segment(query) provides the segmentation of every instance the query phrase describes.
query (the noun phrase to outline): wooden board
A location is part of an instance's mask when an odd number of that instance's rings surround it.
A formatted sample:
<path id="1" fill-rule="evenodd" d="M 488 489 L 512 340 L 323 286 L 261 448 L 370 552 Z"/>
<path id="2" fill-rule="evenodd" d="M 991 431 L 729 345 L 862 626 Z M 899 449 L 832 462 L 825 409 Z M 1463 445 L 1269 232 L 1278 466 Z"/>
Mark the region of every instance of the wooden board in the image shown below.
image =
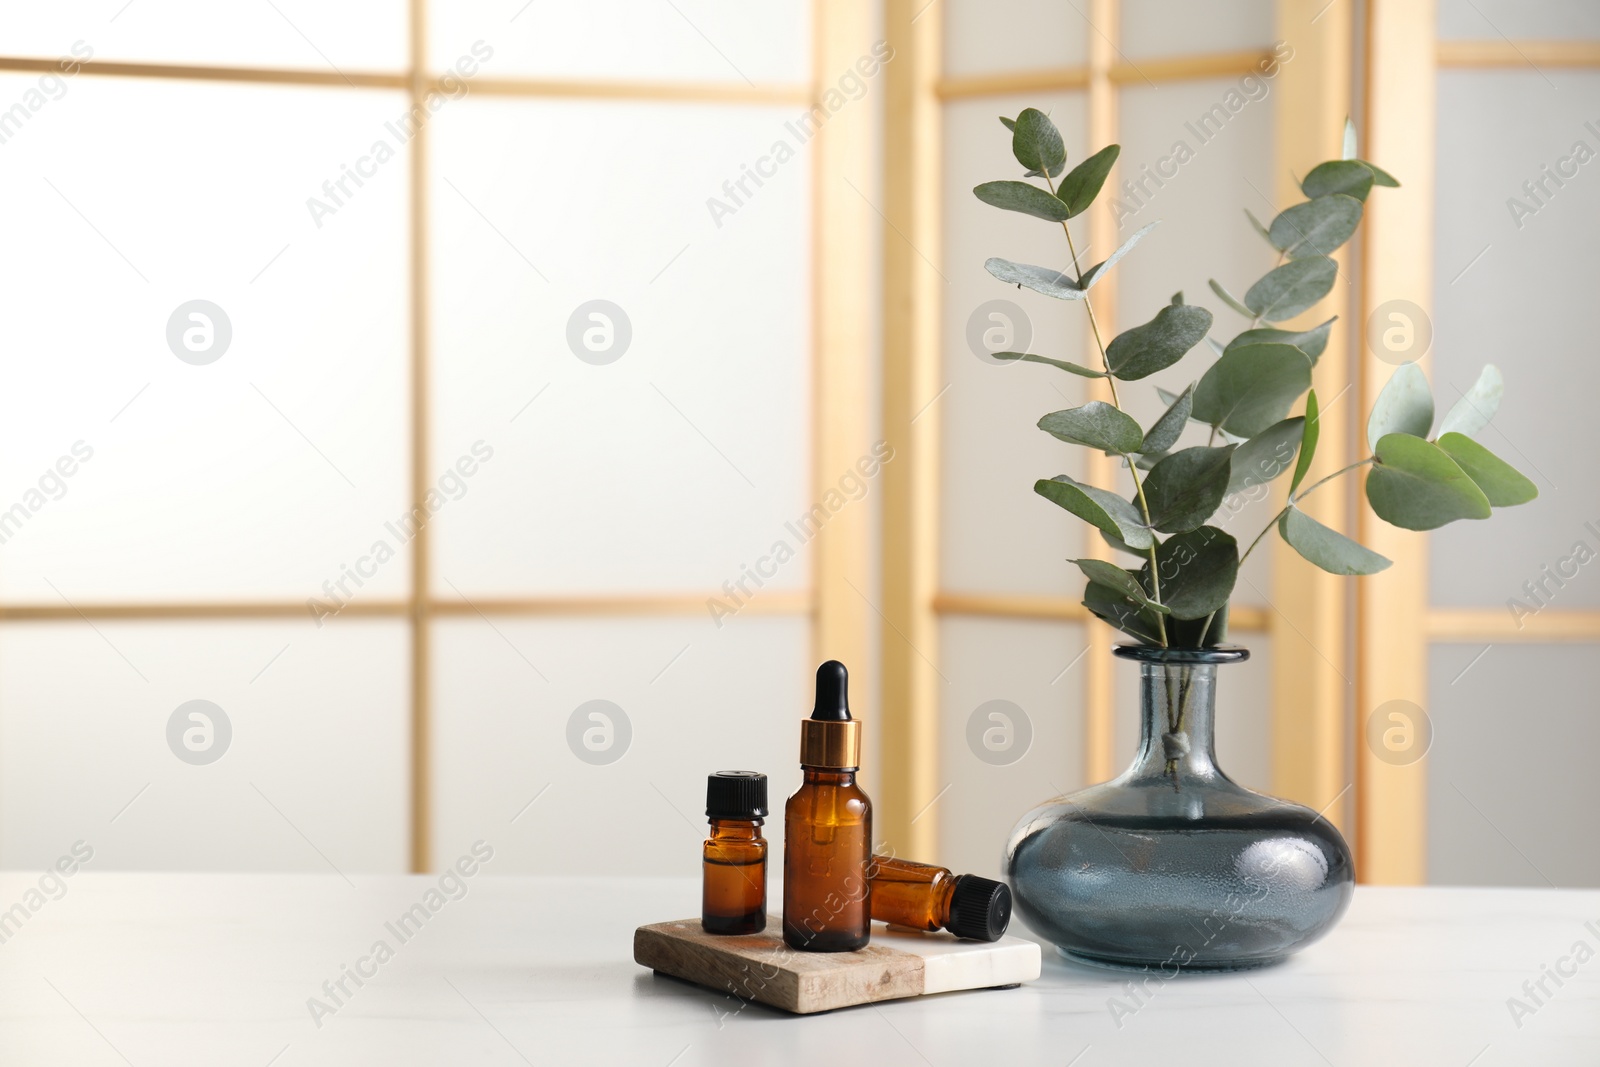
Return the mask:
<path id="1" fill-rule="evenodd" d="M 842 953 L 810 953 L 793 950 L 781 941 L 781 920 L 769 916 L 767 930 L 759 934 L 728 936 L 705 934 L 698 918 L 641 926 L 634 933 L 634 959 L 642 966 L 722 992 L 800 1014 L 933 993 L 1016 985 L 1039 977 L 1042 963 L 1038 944 L 1012 936 L 993 943 L 963 941 L 945 933 L 926 933 L 874 924 L 871 943 L 861 951 Z"/>

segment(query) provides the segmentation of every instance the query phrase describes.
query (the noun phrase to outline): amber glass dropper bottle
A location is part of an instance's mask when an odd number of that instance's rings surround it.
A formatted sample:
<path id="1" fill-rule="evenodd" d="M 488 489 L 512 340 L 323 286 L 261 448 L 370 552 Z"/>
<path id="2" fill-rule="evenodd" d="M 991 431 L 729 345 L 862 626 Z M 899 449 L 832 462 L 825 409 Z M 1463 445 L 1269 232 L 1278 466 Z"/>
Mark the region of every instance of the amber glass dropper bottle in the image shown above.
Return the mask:
<path id="1" fill-rule="evenodd" d="M 971 874 L 957 875 L 944 868 L 891 857 L 874 857 L 870 870 L 870 907 L 873 920 L 928 931 L 945 929 L 959 938 L 992 942 L 1003 936 L 1008 926 L 1013 901 L 1007 884 Z"/>
<path id="2" fill-rule="evenodd" d="M 764 774 L 747 771 L 721 771 L 708 776 L 706 814 L 710 822 L 710 834 L 703 846 L 702 928 L 712 934 L 751 934 L 766 929 L 767 844 L 761 833 L 762 820 L 767 816 L 767 780 Z"/>
<path id="3" fill-rule="evenodd" d="M 852 718 L 848 704 L 846 667 L 837 661 L 827 661 L 817 671 L 815 704 L 810 718 L 802 722 L 801 761 L 805 781 L 787 802 L 785 814 L 783 930 L 784 941 L 796 950 L 818 952 L 852 951 L 867 946 L 871 934 L 868 870 L 871 845 L 871 804 L 854 780 L 860 759 L 860 723 Z"/>

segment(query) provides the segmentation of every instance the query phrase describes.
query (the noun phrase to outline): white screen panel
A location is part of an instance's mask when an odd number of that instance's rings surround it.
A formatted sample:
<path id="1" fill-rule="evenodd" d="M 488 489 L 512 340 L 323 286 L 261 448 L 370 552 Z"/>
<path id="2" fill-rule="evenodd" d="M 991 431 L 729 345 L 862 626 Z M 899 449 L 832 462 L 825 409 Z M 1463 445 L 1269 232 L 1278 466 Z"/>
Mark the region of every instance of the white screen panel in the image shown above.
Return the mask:
<path id="1" fill-rule="evenodd" d="M 800 555 L 780 566 L 768 562 L 768 588 L 804 589 L 809 566 L 802 540 L 787 527 L 808 511 L 810 376 L 808 148 L 779 164 L 773 146 L 794 139 L 786 109 L 476 100 L 461 105 L 438 119 L 434 166 L 436 469 L 444 473 L 480 439 L 495 453 L 476 478 L 484 485 L 437 517 L 438 592 L 546 593 L 718 589 L 786 540 Z M 551 167 L 550 158 L 582 159 L 591 152 L 597 129 L 644 160 L 663 161 L 647 168 Z M 732 213 L 713 217 L 707 199 L 727 200 L 723 182 L 740 180 L 743 163 L 773 171 L 759 188 L 750 181 Z M 850 507 L 865 506 L 853 481 L 846 488 Z M 579 309 L 598 299 L 621 309 L 591 312 Z"/>
<path id="2" fill-rule="evenodd" d="M 941 624 L 939 669 L 948 684 L 941 683 L 941 765 L 937 789 L 945 790 L 929 811 L 939 819 L 940 843 L 939 865 L 997 878 L 1009 830 L 1024 813 L 1041 802 L 1082 786 L 1082 756 L 1085 628 L 1079 624 L 946 617 Z M 1095 627 L 1096 636 L 1108 633 L 1103 627 Z"/>
<path id="3" fill-rule="evenodd" d="M 11 204 L 10 239 L 30 253 L 0 262 L 0 281 L 13 302 L 2 335 L 15 360 L 11 386 L 0 398 L 0 532 L 4 542 L 0 595 L 27 601 L 310 597 L 368 551 L 406 501 L 407 262 L 405 153 L 384 125 L 406 109 L 401 94 L 80 77 L 9 139 L 0 189 Z M 405 588 L 405 549 L 397 542 L 395 559 L 368 566 L 363 586 L 345 585 L 352 599 L 398 595 Z M 346 181 L 338 206 L 314 219 L 307 203 L 333 181 Z M 93 455 L 62 479 L 54 467 L 78 442 Z M 211 330 L 181 313 L 195 299 L 212 303 Z M 0 76 L 0 98 L 23 93 L 35 78 Z M 373 171 L 359 186 L 343 177 L 344 163 Z M 381 140 L 397 154 L 383 164 L 366 154 Z"/>
<path id="4" fill-rule="evenodd" d="M 443 622 L 436 627 L 434 679 L 437 855 L 455 855 L 481 837 L 496 846 L 496 873 L 695 876 L 699 873 L 706 775 L 720 769 L 756 769 L 769 775 L 769 805 L 780 814 L 785 798 L 799 786 L 798 723 L 810 712 L 811 670 L 807 657 L 808 624 L 804 618 L 739 619 L 718 630 L 704 619 L 548 620 L 476 618 Z M 868 751 L 881 744 L 871 695 L 855 693 L 852 702 L 865 722 Z M 764 833 L 772 843 L 773 877 L 781 877 L 782 816 L 769 819 Z M 589 706 L 590 701 L 608 701 L 621 711 Z"/>
<path id="5" fill-rule="evenodd" d="M 942 7 L 944 47 L 944 72 L 951 76 L 977 75 L 1078 66 L 1087 62 L 1087 40 L 1093 32 L 1081 5 L 1060 3 L 1055 0 L 944 0 Z"/>
<path id="6" fill-rule="evenodd" d="M 1071 258 L 1059 225 L 984 205 L 970 189 L 983 181 L 1019 178 L 1022 169 L 1011 156 L 1009 135 L 995 115 L 1015 115 L 1028 105 L 1050 110 L 1067 144 L 1070 164 L 1084 157 L 1082 96 L 1065 94 L 951 104 L 945 110 L 945 243 L 942 273 L 948 280 L 943 309 L 943 393 L 936 402 L 942 432 L 941 554 L 944 587 L 954 590 L 1067 595 L 1082 588 L 1077 570 L 1064 559 L 1082 555 L 1085 525 L 1032 492 L 1034 481 L 1062 474 L 1082 477 L 1082 449 L 1053 439 L 1035 426 L 1042 415 L 1084 402 L 1083 380 L 1043 365 L 990 361 L 969 347 L 969 332 L 992 332 L 1005 347 L 1021 346 L 1032 336 L 1027 350 L 1079 363 L 1098 361 L 1087 349 L 1083 308 L 1006 285 L 989 275 L 982 264 L 991 256 L 1067 269 Z"/>
<path id="7" fill-rule="evenodd" d="M 1600 579 L 1583 559 L 1600 553 L 1600 478 L 1592 461 L 1596 437 L 1590 399 L 1600 388 L 1587 312 L 1600 277 L 1593 250 L 1600 241 L 1600 182 L 1573 158 L 1578 141 L 1586 143 L 1591 160 L 1600 142 L 1584 125 L 1600 89 L 1600 73 L 1560 72 L 1564 91 L 1555 91 L 1535 72 L 1448 72 L 1440 77 L 1440 123 L 1433 353 L 1435 390 L 1439 418 L 1470 388 L 1484 363 L 1495 362 L 1505 378 L 1505 398 L 1494 422 L 1477 436 L 1485 446 L 1524 472 L 1539 487 L 1539 500 L 1497 512 L 1489 522 L 1459 522 L 1440 530 L 1431 539 L 1432 600 L 1437 604 L 1503 607 L 1514 598 L 1528 610 L 1600 607 Z M 1495 153 L 1481 151 L 1488 138 L 1497 145 Z M 1379 299 L 1403 298 L 1407 294 L 1378 294 Z M 1557 168 L 1575 172 L 1562 179 Z"/>
<path id="8" fill-rule="evenodd" d="M 451 66 L 479 39 L 496 51 L 490 67 L 495 75 L 563 78 L 797 84 L 809 80 L 811 18 L 806 0 L 780 0 L 759 4 L 736 4 L 712 0 L 608 0 L 579 4 L 556 4 L 519 0 L 454 0 L 430 5 L 430 58 L 436 70 Z M 832 83 L 850 73 L 842 70 L 824 77 Z"/>
<path id="9" fill-rule="evenodd" d="M 401 622 L 338 620 L 318 629 L 302 622 L 72 622 L 5 625 L 0 636 L 0 864 L 9 868 L 45 868 L 80 838 L 95 850 L 90 869 L 278 870 L 402 873 L 408 865 L 408 636 Z M 206 700 L 221 711 L 191 708 L 174 718 L 182 704 Z"/>
<path id="10" fill-rule="evenodd" d="M 7 54 L 52 57 L 75 55 L 81 58 L 191 65 L 301 68 L 338 74 L 397 70 L 405 65 L 407 45 L 407 0 L 342 0 L 337 4 L 306 0 L 273 0 L 269 3 L 217 3 L 212 0 L 83 0 L 72 3 L 10 4 L 0 16 L 0 33 Z"/>
<path id="11" fill-rule="evenodd" d="M 1592 648 L 1580 646 L 1478 645 L 1435 646 L 1430 657 L 1430 706 L 1424 710 L 1431 721 L 1432 743 L 1427 755 L 1428 801 L 1428 879 L 1431 884 L 1519 885 L 1541 887 L 1600 886 L 1600 861 L 1587 820 L 1600 804 L 1600 785 L 1592 770 L 1592 754 L 1600 745 L 1600 721 L 1592 712 Z"/>
<path id="12" fill-rule="evenodd" d="M 1193 55 L 1268 47 L 1273 41 L 1273 0 L 1207 0 L 1202 4 L 1189 0 L 1121 0 L 1121 50 L 1136 66 L 1139 58 Z"/>
<path id="13" fill-rule="evenodd" d="M 1275 264 L 1277 257 L 1247 222 L 1243 208 L 1268 222 L 1281 206 L 1273 203 L 1273 80 L 1255 76 L 1165 84 L 1158 90 L 1131 85 L 1121 96 L 1121 144 L 1117 188 L 1102 194 L 1115 197 L 1119 241 L 1150 223 L 1160 222 L 1118 266 L 1118 307 L 1113 334 L 1148 321 L 1180 290 L 1187 302 L 1210 309 L 1216 319 L 1211 336 L 1223 344 L 1250 324 L 1219 301 L 1206 284 L 1213 277 L 1238 296 Z M 1174 367 L 1120 388 L 1124 406 L 1147 428 L 1165 410 L 1156 385 L 1178 394 L 1216 360 L 1203 342 Z M 1243 550 L 1273 515 L 1266 493 L 1259 487 L 1230 501 L 1213 521 L 1234 536 Z M 1270 555 L 1265 546 L 1247 561 L 1235 593 L 1235 603 L 1261 605 L 1270 599 Z M 1192 425 L 1178 447 L 1207 444 L 1204 429 Z"/>
<path id="14" fill-rule="evenodd" d="M 1439 36 L 1445 39 L 1485 40 L 1489 41 L 1600 38 L 1600 6 L 1571 0 L 1439 0 Z"/>

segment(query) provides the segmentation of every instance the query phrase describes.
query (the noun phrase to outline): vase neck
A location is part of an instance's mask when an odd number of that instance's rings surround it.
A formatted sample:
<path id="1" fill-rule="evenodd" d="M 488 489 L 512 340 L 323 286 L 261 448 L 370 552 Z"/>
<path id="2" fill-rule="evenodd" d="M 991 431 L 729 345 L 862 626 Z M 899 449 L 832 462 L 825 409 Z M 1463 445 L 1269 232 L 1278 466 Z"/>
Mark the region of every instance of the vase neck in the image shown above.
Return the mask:
<path id="1" fill-rule="evenodd" d="M 1220 774 L 1215 763 L 1213 734 L 1215 663 L 1186 664 L 1142 662 L 1141 667 L 1141 737 L 1139 753 L 1125 778 L 1129 779 L 1160 778 L 1180 781 L 1185 778 L 1212 778 Z"/>

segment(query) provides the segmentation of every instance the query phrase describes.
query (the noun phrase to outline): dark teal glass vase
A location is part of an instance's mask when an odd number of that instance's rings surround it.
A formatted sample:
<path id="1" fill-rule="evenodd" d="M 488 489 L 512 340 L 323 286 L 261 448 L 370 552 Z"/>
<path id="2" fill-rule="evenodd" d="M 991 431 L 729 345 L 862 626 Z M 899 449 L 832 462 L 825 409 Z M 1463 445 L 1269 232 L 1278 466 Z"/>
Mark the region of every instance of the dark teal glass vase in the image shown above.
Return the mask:
<path id="1" fill-rule="evenodd" d="M 1214 687 L 1217 665 L 1246 660 L 1249 651 L 1232 647 L 1186 650 L 1128 646 L 1116 649 L 1116 655 L 1140 662 L 1142 726 L 1138 756 L 1119 778 L 1040 805 L 1025 815 L 1012 830 L 1005 861 L 1017 915 L 1069 957 L 1097 964 L 1167 973 L 1249 969 L 1280 961 L 1329 932 L 1348 907 L 1354 882 L 1351 852 L 1336 827 L 1311 809 L 1245 789 L 1228 778 L 1215 764 L 1213 745 Z"/>

